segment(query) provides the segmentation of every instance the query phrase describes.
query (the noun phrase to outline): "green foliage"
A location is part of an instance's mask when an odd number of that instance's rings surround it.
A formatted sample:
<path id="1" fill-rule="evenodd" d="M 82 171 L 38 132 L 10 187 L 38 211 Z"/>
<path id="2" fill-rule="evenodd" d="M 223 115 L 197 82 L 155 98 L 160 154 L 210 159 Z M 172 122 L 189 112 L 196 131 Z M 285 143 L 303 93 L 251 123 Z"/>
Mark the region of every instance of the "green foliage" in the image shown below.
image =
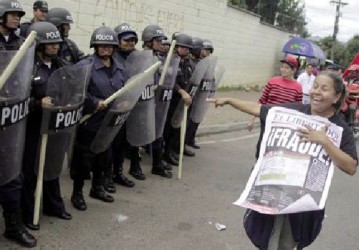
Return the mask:
<path id="1" fill-rule="evenodd" d="M 349 40 L 346 44 L 343 44 L 339 42 L 336 42 L 336 44 L 334 54 L 334 62 L 343 66 L 343 67 L 347 67 L 351 62 L 354 57 L 359 51 L 359 35 L 355 35 L 354 37 Z M 332 36 L 327 36 L 315 44 L 319 45 L 322 49 L 325 53 L 326 53 L 327 57 L 331 54 L 332 42 Z"/>
<path id="2" fill-rule="evenodd" d="M 305 27 L 305 7 L 304 0 L 229 0 L 228 3 L 243 8 L 261 15 L 261 21 L 274 25 L 278 26 L 289 31 L 290 32 L 303 35 L 305 37 L 309 37 L 309 34 Z"/>

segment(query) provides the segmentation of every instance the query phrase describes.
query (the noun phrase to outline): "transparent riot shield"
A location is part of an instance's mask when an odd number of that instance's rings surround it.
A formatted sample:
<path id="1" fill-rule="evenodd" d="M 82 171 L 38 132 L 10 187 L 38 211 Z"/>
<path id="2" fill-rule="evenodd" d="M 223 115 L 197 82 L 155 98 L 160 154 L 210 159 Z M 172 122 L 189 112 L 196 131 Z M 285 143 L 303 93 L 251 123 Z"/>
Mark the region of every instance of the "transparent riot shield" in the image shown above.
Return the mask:
<path id="1" fill-rule="evenodd" d="M 188 85 L 186 89 L 186 91 L 192 98 L 194 97 L 201 82 L 206 72 L 207 72 L 211 62 L 210 57 L 205 57 L 207 58 L 202 59 L 196 66 L 191 77 Z M 182 122 L 184 109 L 184 103 L 181 99 L 171 119 L 171 123 L 172 127 L 176 128 L 180 127 Z"/>
<path id="2" fill-rule="evenodd" d="M 225 68 L 221 65 L 218 65 L 218 62 L 217 65 L 215 69 L 214 80 L 212 83 L 212 87 L 210 93 L 210 98 L 213 98 L 217 89 L 220 84 L 222 79 L 225 72 Z"/>
<path id="3" fill-rule="evenodd" d="M 57 178 L 61 173 L 64 166 L 67 166 L 71 158 L 73 142 L 78 124 L 82 116 L 82 110 L 86 91 L 90 75 L 91 64 L 85 65 L 65 66 L 55 71 L 49 78 L 47 85 L 46 95 L 51 98 L 51 104 L 43 107 L 41 131 L 42 135 L 47 134 L 47 142 L 45 154 L 44 180 L 51 180 Z"/>
<path id="4" fill-rule="evenodd" d="M 155 120 L 156 134 L 156 139 L 162 137 L 167 115 L 170 104 L 170 100 L 172 99 L 173 89 L 175 82 L 178 69 L 180 60 L 180 56 L 174 55 L 171 59 L 168 70 L 165 74 L 164 84 L 160 86 L 157 86 L 155 94 L 156 96 Z"/>
<path id="5" fill-rule="evenodd" d="M 215 69 L 217 61 L 217 57 L 213 56 L 209 56 L 210 61 L 210 65 L 208 69 L 205 73 L 196 93 L 192 101 L 192 109 L 190 115 L 191 120 L 195 122 L 196 123 L 200 123 L 202 122 L 207 111 L 209 106 L 209 104 L 206 100 L 210 95 L 211 90 L 212 90 L 215 79 L 214 78 Z"/>
<path id="6" fill-rule="evenodd" d="M 29 98 L 30 94 L 31 78 L 33 70 L 35 46 L 31 46 L 23 58 L 0 90 L 0 162 L 0 186 L 3 186 L 18 176 L 21 172 L 25 141 L 26 123 L 26 118 L 29 112 Z M 17 52 L 18 51 L 0 51 L 0 73 L 2 74 L 10 62 Z"/>
<path id="7" fill-rule="evenodd" d="M 126 121 L 126 134 L 128 142 L 133 146 L 141 146 L 150 143 L 156 139 L 155 126 L 155 92 L 154 77 L 150 78 L 152 79 L 147 79 L 146 85 L 139 98 L 136 104 L 132 110 Z M 159 60 L 154 56 L 152 51 L 135 51 L 130 54 L 126 61 L 126 69 L 129 69 L 130 75 L 134 75 L 142 71 L 152 65 Z"/>
<path id="8" fill-rule="evenodd" d="M 112 142 L 120 129 L 130 114 L 130 112 L 136 104 L 139 97 L 147 85 L 153 81 L 153 75 L 146 76 L 145 77 L 143 73 L 139 73 L 128 80 L 125 85 L 130 84 L 134 80 L 140 80 L 138 84 L 134 85 L 127 91 L 122 95 L 115 100 L 111 105 L 109 111 L 107 112 L 98 132 L 97 133 L 91 145 L 91 151 L 95 153 L 99 153 L 104 151 L 109 148 Z M 138 63 L 141 61 L 132 61 L 137 65 L 134 65 L 139 71 L 143 67 L 138 67 Z M 135 72 L 128 63 L 127 67 L 130 71 Z"/>

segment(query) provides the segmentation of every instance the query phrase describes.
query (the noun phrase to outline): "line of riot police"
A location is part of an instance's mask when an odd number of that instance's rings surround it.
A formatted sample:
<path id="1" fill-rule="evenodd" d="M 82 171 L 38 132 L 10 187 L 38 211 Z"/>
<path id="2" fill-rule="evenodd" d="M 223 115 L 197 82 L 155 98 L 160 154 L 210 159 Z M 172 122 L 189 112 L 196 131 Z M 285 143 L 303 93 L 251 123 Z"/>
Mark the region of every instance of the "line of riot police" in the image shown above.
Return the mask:
<path id="1" fill-rule="evenodd" d="M 139 40 L 137 34 L 128 23 L 122 23 L 113 30 L 104 26 L 94 29 L 90 39 L 90 46 L 94 51 L 92 55 L 85 56 L 68 36 L 73 19 L 69 11 L 63 8 L 48 9 L 46 1 L 35 1 L 34 6 L 34 20 L 23 25 L 20 33 L 26 37 L 33 31 L 37 33 L 36 42 L 28 51 L 0 91 L 0 131 L 0 201 L 5 221 L 5 237 L 27 247 L 35 247 L 38 241 L 25 229 L 39 230 L 41 226 L 38 219 L 41 197 L 43 201 L 42 211 L 44 215 L 71 221 L 72 216 L 67 212 L 61 194 L 59 178 L 63 170 L 69 168 L 73 186 L 71 201 L 76 210 L 84 211 L 88 207 L 83 193 L 84 181 L 92 178 L 89 197 L 109 203 L 115 202 L 111 194 L 116 192 L 115 183 L 130 188 L 136 184 L 124 175 L 123 170 L 125 155 L 130 159 L 129 175 L 138 180 L 146 180 L 140 162 L 139 147 L 145 147 L 152 156 L 152 174 L 172 179 L 172 166 L 177 166 L 180 149 L 179 126 L 183 118 L 183 106 L 189 106 L 185 155 L 196 156 L 188 147 L 199 148 L 194 139 L 198 127 L 208 108 L 206 98 L 213 94 L 218 83 L 215 78 L 216 57 L 212 56 L 213 49 L 212 42 L 177 32 L 171 38 L 177 42 L 173 51 L 168 51 L 170 43 L 162 28 L 157 25 L 148 25 L 142 33 L 143 50 L 136 50 L 135 46 Z M 0 0 L 0 71 L 4 71 L 25 39 L 15 32 L 20 24 L 20 19 L 25 14 L 18 0 Z M 48 15 L 43 19 L 35 20 L 35 15 L 38 10 Z M 147 70 L 157 65 L 158 60 L 163 65 L 154 72 Z M 164 72 L 164 65 L 168 55 L 169 68 Z M 113 94 L 117 96 L 113 102 L 107 101 Z"/>

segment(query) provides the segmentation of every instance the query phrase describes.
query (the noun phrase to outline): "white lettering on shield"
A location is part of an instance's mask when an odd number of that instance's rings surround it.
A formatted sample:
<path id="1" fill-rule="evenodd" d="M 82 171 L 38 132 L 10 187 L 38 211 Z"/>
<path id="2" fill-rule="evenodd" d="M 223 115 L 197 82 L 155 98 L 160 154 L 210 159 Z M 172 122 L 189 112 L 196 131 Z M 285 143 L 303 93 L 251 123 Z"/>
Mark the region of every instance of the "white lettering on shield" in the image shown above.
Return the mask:
<path id="1" fill-rule="evenodd" d="M 17 123 L 18 122 L 25 118 L 29 113 L 29 99 L 11 106 L 5 107 L 1 109 L 1 121 L 0 126 L 8 125 Z"/>
<path id="2" fill-rule="evenodd" d="M 209 81 L 203 81 L 201 85 L 201 91 L 210 91 L 211 89 L 211 83 L 213 82 Z"/>
<path id="3" fill-rule="evenodd" d="M 192 86 L 190 90 L 189 94 L 192 98 L 194 96 L 196 92 L 198 87 L 196 86 Z"/>
<path id="4" fill-rule="evenodd" d="M 172 99 L 173 90 L 164 90 L 162 100 L 164 102 L 168 101 Z"/>
<path id="5" fill-rule="evenodd" d="M 140 98 L 142 101 L 149 100 L 153 98 L 155 94 L 155 85 L 149 85 L 151 86 L 146 86 L 146 87 L 142 93 Z"/>
<path id="6" fill-rule="evenodd" d="M 65 112 L 60 112 L 56 114 L 56 122 L 55 129 L 64 128 L 66 128 L 72 126 L 76 124 L 80 121 L 82 114 L 82 107 L 76 110 L 73 110 Z"/>

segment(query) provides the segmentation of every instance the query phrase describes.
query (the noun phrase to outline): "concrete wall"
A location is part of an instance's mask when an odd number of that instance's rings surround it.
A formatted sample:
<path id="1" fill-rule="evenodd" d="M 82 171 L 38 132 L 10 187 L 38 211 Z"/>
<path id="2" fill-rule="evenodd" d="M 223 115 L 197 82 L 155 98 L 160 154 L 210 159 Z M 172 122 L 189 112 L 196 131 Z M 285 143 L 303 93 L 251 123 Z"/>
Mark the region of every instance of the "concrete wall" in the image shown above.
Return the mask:
<path id="1" fill-rule="evenodd" d="M 93 53 L 89 48 L 89 41 L 92 31 L 103 24 L 112 28 L 123 22 L 129 22 L 136 30 L 140 36 L 143 28 L 150 24 L 159 24 L 170 37 L 173 32 L 180 31 L 195 36 L 212 40 L 215 47 L 215 54 L 219 59 L 219 63 L 225 67 L 226 71 L 221 86 L 237 86 L 241 84 L 265 84 L 267 79 L 278 72 L 278 61 L 282 55 L 281 48 L 288 39 L 290 34 L 260 23 L 258 16 L 227 6 L 227 0 L 105 0 L 48 0 L 49 8 L 62 7 L 68 9 L 72 14 L 75 22 L 69 35 L 79 46 L 84 52 Z M 27 14 L 22 21 L 32 18 L 32 7 L 33 1 L 20 1 Z M 139 42 L 138 47 L 142 46 Z"/>

